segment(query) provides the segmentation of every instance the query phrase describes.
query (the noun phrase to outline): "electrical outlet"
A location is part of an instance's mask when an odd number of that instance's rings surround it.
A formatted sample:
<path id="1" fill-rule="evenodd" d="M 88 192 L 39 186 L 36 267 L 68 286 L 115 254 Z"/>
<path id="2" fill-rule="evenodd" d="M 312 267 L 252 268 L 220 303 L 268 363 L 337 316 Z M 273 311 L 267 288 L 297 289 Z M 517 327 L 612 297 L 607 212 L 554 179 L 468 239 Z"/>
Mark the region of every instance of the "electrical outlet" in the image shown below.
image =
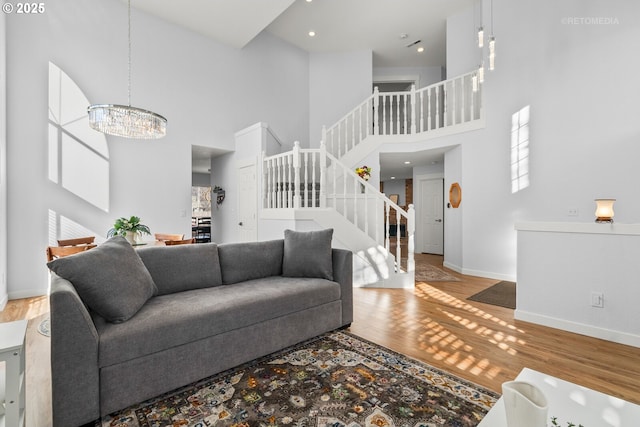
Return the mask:
<path id="1" fill-rule="evenodd" d="M 604 306 L 604 296 L 602 292 L 591 292 L 591 305 L 592 307 L 603 308 Z"/>
<path id="2" fill-rule="evenodd" d="M 567 213 L 568 216 L 576 217 L 579 215 L 579 211 L 578 208 L 572 207 L 573 208 L 568 208 Z"/>

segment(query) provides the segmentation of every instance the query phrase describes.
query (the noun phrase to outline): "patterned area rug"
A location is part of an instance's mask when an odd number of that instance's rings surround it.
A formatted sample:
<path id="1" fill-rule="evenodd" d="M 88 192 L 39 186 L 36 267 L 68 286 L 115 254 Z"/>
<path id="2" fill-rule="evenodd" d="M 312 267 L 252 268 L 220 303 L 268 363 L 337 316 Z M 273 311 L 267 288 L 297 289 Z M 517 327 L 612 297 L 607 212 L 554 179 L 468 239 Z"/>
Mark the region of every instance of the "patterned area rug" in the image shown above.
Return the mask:
<path id="1" fill-rule="evenodd" d="M 415 281 L 420 282 L 447 281 L 461 281 L 458 278 L 432 265 L 421 262 L 416 264 L 415 277 Z"/>
<path id="2" fill-rule="evenodd" d="M 476 426 L 498 398 L 497 394 L 449 374 L 343 332 L 333 332 L 286 350 L 220 374 L 103 419 L 95 426 L 143 427 L 276 426 L 308 427 L 315 426 L 348 427 L 403 427 Z"/>

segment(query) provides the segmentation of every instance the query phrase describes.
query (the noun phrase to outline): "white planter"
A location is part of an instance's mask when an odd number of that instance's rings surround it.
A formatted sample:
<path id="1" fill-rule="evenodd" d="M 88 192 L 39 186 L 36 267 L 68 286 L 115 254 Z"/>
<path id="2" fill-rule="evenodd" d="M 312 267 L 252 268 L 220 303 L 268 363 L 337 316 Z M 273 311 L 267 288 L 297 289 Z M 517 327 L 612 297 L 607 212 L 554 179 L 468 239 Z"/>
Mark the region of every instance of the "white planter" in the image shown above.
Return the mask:
<path id="1" fill-rule="evenodd" d="M 138 233 L 136 232 L 131 231 L 127 231 L 124 237 L 131 245 L 135 245 L 137 242 L 138 237 Z"/>
<path id="2" fill-rule="evenodd" d="M 522 381 L 510 381 L 502 384 L 502 389 L 508 427 L 547 427 L 548 406 L 547 399 L 541 390 L 533 384 Z"/>

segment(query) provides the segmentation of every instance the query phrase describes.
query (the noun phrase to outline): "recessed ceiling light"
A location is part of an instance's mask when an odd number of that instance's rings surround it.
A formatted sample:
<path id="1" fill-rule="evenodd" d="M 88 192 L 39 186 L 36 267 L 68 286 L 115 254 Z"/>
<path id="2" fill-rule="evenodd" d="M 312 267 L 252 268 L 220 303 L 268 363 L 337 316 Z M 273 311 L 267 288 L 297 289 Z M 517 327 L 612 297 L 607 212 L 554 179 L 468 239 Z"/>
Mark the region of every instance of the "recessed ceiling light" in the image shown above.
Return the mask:
<path id="1" fill-rule="evenodd" d="M 407 165 L 412 163 L 409 161 L 405 161 L 404 164 L 408 164 Z"/>
<path id="2" fill-rule="evenodd" d="M 395 176 L 391 176 L 391 177 L 389 178 L 393 180 L 397 178 Z"/>
<path id="3" fill-rule="evenodd" d="M 424 50 L 424 47 L 421 46 L 417 48 L 417 52 L 420 53 L 424 52 L 425 48 Z"/>
<path id="4" fill-rule="evenodd" d="M 310 37 L 314 37 L 316 36 L 316 32 L 314 31 L 309 31 L 308 34 Z"/>
<path id="5" fill-rule="evenodd" d="M 401 38 L 399 39 L 404 39 L 408 38 L 408 34 L 406 33 L 401 33 L 399 37 Z"/>
<path id="6" fill-rule="evenodd" d="M 310 3 L 311 2 L 313 1 L 311 0 L 305 0 Z"/>

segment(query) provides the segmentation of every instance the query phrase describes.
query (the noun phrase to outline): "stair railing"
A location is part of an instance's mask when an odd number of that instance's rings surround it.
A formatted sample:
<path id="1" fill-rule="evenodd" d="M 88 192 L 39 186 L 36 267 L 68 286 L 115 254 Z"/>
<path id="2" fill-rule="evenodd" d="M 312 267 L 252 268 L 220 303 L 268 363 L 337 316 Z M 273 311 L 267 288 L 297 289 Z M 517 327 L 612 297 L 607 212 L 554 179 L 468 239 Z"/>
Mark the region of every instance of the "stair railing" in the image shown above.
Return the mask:
<path id="1" fill-rule="evenodd" d="M 262 196 L 264 209 L 298 209 L 329 208 L 334 210 L 392 254 L 392 244 L 395 248 L 396 271 L 401 272 L 401 236 L 401 224 L 405 223 L 405 230 L 407 241 L 407 260 L 406 271 L 415 271 L 414 251 L 415 213 L 413 205 L 409 205 L 408 210 L 404 210 L 369 183 L 361 178 L 350 168 L 346 166 L 326 150 L 326 145 L 322 142 L 319 149 L 301 149 L 297 141 L 292 151 L 267 157 L 263 155 L 263 192 Z M 391 236 L 391 221 L 395 220 L 396 230 L 395 236 Z"/>
<path id="2" fill-rule="evenodd" d="M 443 81 L 418 89 L 413 84 L 410 91 L 398 92 L 381 92 L 375 86 L 373 94 L 329 128 L 322 127 L 322 141 L 326 142 L 328 152 L 337 158 L 341 157 L 371 135 L 415 135 L 477 120 L 482 117 L 481 99 L 482 95 L 482 84 L 478 83 L 477 70 L 454 78 Z"/>

